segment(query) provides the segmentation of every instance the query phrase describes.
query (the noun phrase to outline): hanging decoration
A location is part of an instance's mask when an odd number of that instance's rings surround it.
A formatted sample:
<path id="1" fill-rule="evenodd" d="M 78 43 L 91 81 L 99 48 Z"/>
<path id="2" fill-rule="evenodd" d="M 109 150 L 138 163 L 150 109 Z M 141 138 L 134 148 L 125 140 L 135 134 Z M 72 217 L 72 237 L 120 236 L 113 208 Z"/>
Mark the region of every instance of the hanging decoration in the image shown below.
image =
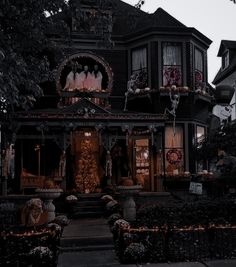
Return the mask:
<path id="1" fill-rule="evenodd" d="M 183 156 L 180 150 L 176 149 L 171 149 L 167 152 L 166 157 L 167 161 L 171 164 L 176 164 L 180 162 L 182 160 Z"/>
<path id="2" fill-rule="evenodd" d="M 111 156 L 110 151 L 107 151 L 106 159 L 105 172 L 106 177 L 107 177 L 111 178 L 112 176 L 112 160 Z"/>
<path id="3" fill-rule="evenodd" d="M 134 95 L 138 95 L 136 96 L 143 95 L 144 95 L 150 92 L 152 90 L 148 87 L 147 86 L 147 72 L 144 70 L 142 69 L 138 72 L 136 72 L 131 75 L 130 78 L 127 83 L 127 90 L 125 93 L 125 98 L 124 111 L 128 110 L 127 109 L 127 105 L 128 97 Z"/>
<path id="4" fill-rule="evenodd" d="M 123 125 L 122 127 L 122 131 L 125 132 L 126 136 L 126 146 L 128 146 L 129 138 L 130 133 L 131 135 L 132 129 L 132 125 L 130 128 L 130 126 L 126 124 L 127 125 Z"/>
<path id="5" fill-rule="evenodd" d="M 154 125 L 150 125 L 149 128 L 149 130 L 151 134 L 151 144 L 153 147 L 154 143 L 154 134 L 156 131 L 156 129 Z"/>
<path id="6" fill-rule="evenodd" d="M 176 132 L 175 129 L 176 112 L 176 111 L 178 107 L 180 99 L 180 95 L 179 93 L 177 94 L 172 95 L 171 92 L 172 91 L 169 91 L 169 95 L 171 103 L 171 109 L 165 108 L 164 114 L 168 113 L 167 112 L 171 114 L 174 118 L 173 119 L 173 135 L 174 137 Z M 174 84 L 171 89 L 176 89 L 176 87 Z"/>
<path id="7" fill-rule="evenodd" d="M 104 129 L 104 125 L 101 123 L 97 125 L 96 124 L 95 128 L 98 134 L 99 142 L 99 146 L 103 145 L 102 144 L 102 132 Z"/>
<path id="8" fill-rule="evenodd" d="M 64 149 L 60 157 L 59 166 L 59 177 L 60 177 L 64 178 L 66 173 L 66 152 Z"/>

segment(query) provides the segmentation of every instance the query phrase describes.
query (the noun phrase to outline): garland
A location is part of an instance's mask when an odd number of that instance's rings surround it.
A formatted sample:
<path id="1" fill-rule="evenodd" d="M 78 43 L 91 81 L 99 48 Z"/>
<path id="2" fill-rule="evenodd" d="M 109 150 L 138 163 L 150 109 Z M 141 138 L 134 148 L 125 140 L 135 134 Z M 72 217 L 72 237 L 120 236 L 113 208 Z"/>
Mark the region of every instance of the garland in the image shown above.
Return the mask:
<path id="1" fill-rule="evenodd" d="M 180 162 L 182 158 L 182 154 L 180 150 L 174 149 L 172 149 L 168 151 L 166 155 L 166 157 L 167 161 L 171 164 L 175 164 Z"/>

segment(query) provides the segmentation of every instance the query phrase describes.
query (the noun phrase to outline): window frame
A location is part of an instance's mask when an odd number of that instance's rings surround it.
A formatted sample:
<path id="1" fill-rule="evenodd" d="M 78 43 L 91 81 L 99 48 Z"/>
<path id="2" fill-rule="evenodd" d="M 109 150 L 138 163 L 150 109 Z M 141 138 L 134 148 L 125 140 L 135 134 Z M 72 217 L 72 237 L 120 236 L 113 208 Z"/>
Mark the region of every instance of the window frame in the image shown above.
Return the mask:
<path id="1" fill-rule="evenodd" d="M 199 148 L 200 148 L 202 144 L 201 145 L 201 141 L 203 141 L 207 135 L 207 127 L 204 125 L 196 124 L 195 131 L 195 143 L 198 149 Z M 203 160 L 196 160 L 195 165 L 196 163 L 195 167 L 196 165 L 196 171 L 197 173 L 202 171 L 204 171 L 202 170 L 207 168 L 203 168 L 207 165 L 209 165 Z M 203 129 L 204 134 L 198 137 L 198 129 Z"/>
<path id="2" fill-rule="evenodd" d="M 183 85 L 183 81 L 184 77 L 183 72 L 183 43 L 181 42 L 163 41 L 161 44 L 162 68 L 162 84 L 164 87 L 168 87 L 174 85 L 176 85 L 178 87 L 184 86 Z M 172 46 L 176 46 L 180 48 L 180 56 L 181 64 L 169 65 L 164 65 L 164 47 L 167 45 Z M 169 67 L 167 66 L 172 67 L 174 66 L 179 67 L 180 71 L 180 83 L 177 85 L 175 83 L 169 84 L 164 84 L 164 66 Z"/>
<path id="3" fill-rule="evenodd" d="M 179 145 L 178 146 L 174 145 L 168 146 L 166 142 L 167 142 L 167 128 L 173 129 L 173 125 L 169 124 L 165 126 L 164 135 L 164 160 L 165 172 L 167 176 L 179 175 L 180 174 L 184 172 L 185 168 L 185 156 L 186 158 L 185 149 L 185 145 L 184 138 L 185 140 L 184 125 L 182 124 L 177 124 L 176 126 L 176 130 L 177 128 L 181 129 L 181 135 L 182 135 L 181 139 L 182 143 Z M 182 155 L 180 161 L 172 164 L 170 161 L 169 163 L 167 157 L 168 151 L 172 151 L 170 150 L 177 150 L 178 153 L 178 151 L 183 154 Z M 174 174 L 174 172 L 169 171 L 168 167 L 169 168 L 172 169 L 171 164 L 173 167 L 176 163 L 176 169 L 178 169 L 178 172 Z"/>
<path id="4" fill-rule="evenodd" d="M 229 65 L 229 50 L 228 49 L 223 53 L 222 58 L 222 70 L 226 69 Z"/>
<path id="5" fill-rule="evenodd" d="M 147 45 L 143 45 L 143 46 L 136 47 L 131 49 L 131 74 L 135 73 L 136 72 L 140 71 L 144 69 L 146 69 L 147 74 L 148 72 L 148 52 Z M 137 69 L 134 70 L 133 67 L 133 53 L 136 51 L 141 50 L 144 49 L 146 50 L 146 67 Z"/>
<path id="6" fill-rule="evenodd" d="M 194 79 L 195 87 L 196 89 L 199 83 L 203 83 L 205 80 L 205 75 L 204 60 L 204 52 L 200 49 L 197 47 L 195 47 L 194 52 Z M 202 58 L 202 70 L 198 69 L 196 65 L 197 58 L 196 55 L 196 51 L 197 51 L 201 54 Z M 202 79 L 198 81 L 196 78 L 196 72 L 197 72 L 201 73 Z"/>
<path id="7" fill-rule="evenodd" d="M 141 88 L 149 87 L 148 86 L 148 51 L 148 47 L 147 45 L 143 45 L 131 49 L 131 75 L 135 74 L 137 78 L 137 86 Z M 140 49 L 140 53 L 143 50 L 145 50 L 146 55 L 145 56 L 145 60 L 146 66 L 137 69 L 133 69 L 133 60 L 134 56 L 133 56 L 135 51 L 139 51 Z"/>

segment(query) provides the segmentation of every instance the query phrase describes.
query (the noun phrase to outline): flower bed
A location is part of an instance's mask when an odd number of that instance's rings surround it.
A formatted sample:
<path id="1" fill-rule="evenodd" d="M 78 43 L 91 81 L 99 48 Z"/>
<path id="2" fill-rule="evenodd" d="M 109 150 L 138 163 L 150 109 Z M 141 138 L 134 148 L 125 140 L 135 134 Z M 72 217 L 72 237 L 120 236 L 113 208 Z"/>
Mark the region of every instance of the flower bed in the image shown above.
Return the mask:
<path id="1" fill-rule="evenodd" d="M 158 205 L 147 205 L 141 208 L 138 213 L 138 220 L 131 225 L 127 222 L 120 218 L 118 214 L 110 216 L 108 220 L 112 231 L 117 255 L 122 263 L 164 262 L 169 261 L 193 261 L 207 259 L 227 259 L 236 257 L 236 203 L 231 199 L 225 199 L 216 201 L 203 201 L 188 203 L 175 207 L 162 207 Z"/>
<path id="2" fill-rule="evenodd" d="M 219 199 L 217 200 L 201 200 L 193 202 L 188 203 L 178 204 L 178 206 L 174 206 L 166 207 L 161 205 L 155 204 L 149 205 L 145 205 L 140 208 L 137 214 L 137 219 L 139 226 L 153 227 L 157 226 L 160 227 L 164 225 L 168 225 L 170 227 L 185 227 L 202 225 L 207 226 L 211 224 L 219 225 L 220 224 L 236 224 L 236 204 L 233 199 Z"/>
<path id="3" fill-rule="evenodd" d="M 19 266 L 29 266 L 33 264 L 32 266 L 48 266 L 46 267 L 56 266 L 57 259 L 58 255 L 58 247 L 60 238 L 62 231 L 62 227 L 56 223 L 52 223 L 46 226 L 30 227 L 14 227 L 7 231 L 2 231 L 0 235 L 0 266 Z"/>
<path id="4" fill-rule="evenodd" d="M 164 227 L 162 228 L 120 228 L 116 239 L 115 240 L 117 254 L 122 263 L 160 262 L 173 261 L 173 262 L 180 261 L 194 261 L 206 259 L 227 259 L 236 257 L 236 226 L 220 226 L 210 225 L 212 226 L 206 227 L 173 228 Z"/>

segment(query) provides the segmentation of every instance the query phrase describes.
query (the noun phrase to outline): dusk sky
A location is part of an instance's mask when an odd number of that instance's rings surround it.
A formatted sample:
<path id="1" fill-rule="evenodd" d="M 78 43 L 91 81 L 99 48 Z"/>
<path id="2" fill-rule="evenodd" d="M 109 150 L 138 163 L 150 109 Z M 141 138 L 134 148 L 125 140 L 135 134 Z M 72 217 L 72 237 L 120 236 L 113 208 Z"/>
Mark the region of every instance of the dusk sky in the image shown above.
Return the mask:
<path id="1" fill-rule="evenodd" d="M 151 13 L 155 12 L 156 9 L 160 7 L 162 8 L 181 22 L 185 25 L 189 27 L 194 27 L 213 41 L 213 42 L 208 50 L 208 80 L 211 84 L 215 76 L 221 65 L 221 60 L 217 56 L 217 55 L 221 40 L 236 40 L 235 20 L 236 14 L 236 4 L 229 0 L 159 0 L 145 0 L 145 4 L 142 6 L 142 10 Z M 134 5 L 139 1 L 137 0 L 122 0 L 125 2 Z"/>

